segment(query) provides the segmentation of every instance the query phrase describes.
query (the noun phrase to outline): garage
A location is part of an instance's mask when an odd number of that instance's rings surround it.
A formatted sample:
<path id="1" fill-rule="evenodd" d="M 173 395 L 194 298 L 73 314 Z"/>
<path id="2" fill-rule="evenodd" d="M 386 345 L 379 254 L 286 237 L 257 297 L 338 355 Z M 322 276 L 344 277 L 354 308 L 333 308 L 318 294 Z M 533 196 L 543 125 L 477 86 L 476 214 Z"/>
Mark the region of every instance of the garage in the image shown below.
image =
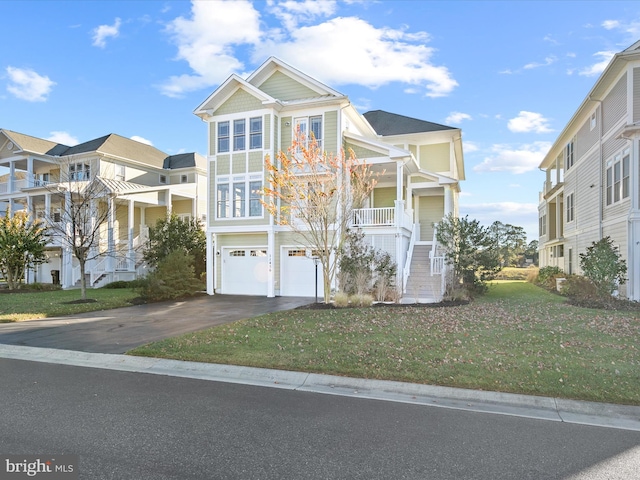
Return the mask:
<path id="1" fill-rule="evenodd" d="M 222 293 L 227 294 L 252 295 L 267 295 L 268 291 L 268 273 L 267 248 L 253 247 L 251 248 L 224 248 L 222 254 Z"/>
<path id="2" fill-rule="evenodd" d="M 314 297 L 316 294 L 315 274 L 316 270 L 314 261 L 311 257 L 311 252 L 303 248 L 283 248 L 281 259 L 281 296 L 291 296 Z M 318 297 L 324 296 L 322 265 L 318 263 L 317 273 L 318 289 Z"/>

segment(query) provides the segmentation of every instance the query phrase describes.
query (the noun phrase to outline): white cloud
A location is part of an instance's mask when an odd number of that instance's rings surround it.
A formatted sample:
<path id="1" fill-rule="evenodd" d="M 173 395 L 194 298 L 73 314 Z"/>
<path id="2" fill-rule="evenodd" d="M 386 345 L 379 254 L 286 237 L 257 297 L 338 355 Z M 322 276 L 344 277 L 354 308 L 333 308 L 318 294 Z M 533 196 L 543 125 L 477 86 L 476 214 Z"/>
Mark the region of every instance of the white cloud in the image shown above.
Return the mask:
<path id="1" fill-rule="evenodd" d="M 113 25 L 101 25 L 97 27 L 93 30 L 93 46 L 101 48 L 105 48 L 107 38 L 114 38 L 119 36 L 119 31 L 121 24 L 121 18 L 116 18 Z"/>
<path id="2" fill-rule="evenodd" d="M 463 149 L 465 153 L 472 153 L 478 151 L 480 147 L 474 142 L 468 141 L 463 141 Z"/>
<path id="3" fill-rule="evenodd" d="M 612 51 L 600 51 L 592 55 L 595 57 L 599 57 L 602 59 L 600 61 L 588 67 L 586 67 L 579 72 L 579 75 L 588 76 L 596 76 L 601 74 L 605 69 L 616 52 Z"/>
<path id="4" fill-rule="evenodd" d="M 52 131 L 47 139 L 47 140 L 69 146 L 73 146 L 80 143 L 77 137 L 74 136 L 67 132 L 63 131 Z"/>
<path id="5" fill-rule="evenodd" d="M 506 224 L 510 224 L 523 227 L 527 235 L 528 242 L 538 238 L 538 205 L 534 203 L 502 202 L 486 203 L 475 203 L 465 204 L 463 201 L 460 206 L 461 216 L 469 215 L 470 218 L 478 220 L 482 224 L 486 226 L 490 225 L 495 221 L 499 221 Z"/>
<path id="6" fill-rule="evenodd" d="M 553 55 L 549 55 L 551 56 L 546 57 L 543 63 L 534 62 L 526 64 L 523 68 L 526 69 L 532 69 L 551 65 L 557 61 L 557 57 Z"/>
<path id="7" fill-rule="evenodd" d="M 550 43 L 554 45 L 559 45 L 559 43 L 556 39 L 555 40 L 551 34 L 547 34 L 543 39 L 545 41 Z"/>
<path id="8" fill-rule="evenodd" d="M 531 132 L 540 133 L 548 133 L 553 131 L 548 126 L 549 120 L 544 117 L 540 113 L 524 111 L 520 111 L 517 117 L 510 119 L 508 123 L 508 127 L 511 132 L 518 133 L 527 133 Z"/>
<path id="9" fill-rule="evenodd" d="M 308 23 L 334 14 L 337 2 L 268 2 L 269 10 L 281 23 L 281 27 L 266 31 L 261 28 L 260 15 L 251 2 L 238 0 L 211 2 L 192 2 L 191 18 L 178 17 L 169 24 L 168 31 L 178 47 L 177 59 L 187 61 L 193 73 L 171 77 L 160 89 L 166 96 L 179 97 L 187 92 L 219 84 L 232 73 L 242 73 L 246 66 L 238 59 L 235 49 L 251 47 L 252 62 L 259 63 L 273 55 L 317 78 L 330 84 L 357 84 L 374 88 L 393 82 L 401 82 L 412 88 L 417 88 L 427 96 L 438 97 L 448 95 L 458 84 L 446 67 L 433 64 L 432 59 L 435 49 L 424 45 L 429 39 L 427 32 L 409 32 L 405 29 L 377 28 L 361 19 L 353 17 L 337 17 L 315 24 Z"/>
<path id="10" fill-rule="evenodd" d="M 150 146 L 153 146 L 153 143 L 149 140 L 144 138 L 144 137 L 133 135 L 135 136 L 131 136 L 130 139 Z"/>
<path id="11" fill-rule="evenodd" d="M 620 27 L 620 22 L 617 20 L 605 20 L 602 24 L 603 27 L 608 30 L 614 29 Z"/>
<path id="12" fill-rule="evenodd" d="M 539 165 L 551 146 L 551 142 L 535 142 L 531 144 L 524 144 L 514 148 L 513 146 L 500 144 L 492 146 L 492 155 L 484 159 L 483 162 L 475 166 L 473 170 L 477 172 L 505 172 L 515 174 L 522 174 L 536 169 Z"/>
<path id="13" fill-rule="evenodd" d="M 40 75 L 31 69 L 24 69 L 8 66 L 6 69 L 10 82 L 6 89 L 18 98 L 26 101 L 35 102 L 45 101 L 52 88 L 56 83 L 50 80 L 49 77 Z"/>
<path id="14" fill-rule="evenodd" d="M 458 124 L 462 123 L 463 120 L 472 120 L 472 119 L 471 115 L 465 113 L 459 112 L 451 112 L 447 118 L 445 119 L 445 123 L 448 124 Z"/>

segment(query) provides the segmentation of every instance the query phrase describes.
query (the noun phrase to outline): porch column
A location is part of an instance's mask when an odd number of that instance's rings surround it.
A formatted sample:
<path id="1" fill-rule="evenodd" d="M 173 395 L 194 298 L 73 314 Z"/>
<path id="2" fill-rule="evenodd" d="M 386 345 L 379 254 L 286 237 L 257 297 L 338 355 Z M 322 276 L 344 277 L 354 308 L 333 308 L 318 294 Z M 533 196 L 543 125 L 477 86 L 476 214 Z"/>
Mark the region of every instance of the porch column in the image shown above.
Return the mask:
<path id="1" fill-rule="evenodd" d="M 207 231 L 206 238 L 206 286 L 207 294 L 214 295 L 214 259 L 215 255 L 214 248 L 213 234 Z"/>
<path id="2" fill-rule="evenodd" d="M 199 220 L 197 216 L 197 199 L 195 198 L 192 199 L 192 204 L 191 215 L 192 219 L 194 219 Z"/>
<path id="3" fill-rule="evenodd" d="M 444 185 L 444 217 L 451 213 L 455 213 L 454 212 L 453 191 L 450 185 Z"/>
<path id="4" fill-rule="evenodd" d="M 32 196 L 28 195 L 27 194 L 26 201 L 26 207 L 28 215 L 30 216 L 32 221 L 35 220 L 35 215 Z"/>
<path id="5" fill-rule="evenodd" d="M 107 268 L 108 272 L 115 272 L 115 242 L 114 238 L 115 212 L 116 205 L 115 204 L 115 198 L 112 196 L 108 198 L 108 217 L 107 221 L 108 233 L 108 237 L 107 239 L 108 243 L 107 262 L 106 260 Z"/>
<path id="6" fill-rule="evenodd" d="M 171 215 L 172 211 L 172 196 L 170 192 L 168 190 L 166 193 L 166 202 L 165 200 L 166 206 L 166 216 L 168 217 Z"/>
<path id="7" fill-rule="evenodd" d="M 397 168 L 396 191 L 396 199 L 398 200 L 402 200 L 403 198 L 403 163 L 399 162 L 397 164 Z"/>
<path id="8" fill-rule="evenodd" d="M 268 285 L 267 297 L 275 297 L 275 274 L 274 270 L 275 248 L 275 233 L 273 227 L 270 227 L 267 233 L 268 239 L 267 254 L 268 264 L 268 268 L 267 287 Z"/>
<path id="9" fill-rule="evenodd" d="M 15 163 L 14 161 L 10 161 L 9 170 L 10 168 L 9 177 L 8 192 L 10 193 L 14 193 L 15 191 Z M 10 200 L 10 208 L 12 212 L 11 204 L 14 202 Z"/>
<path id="10" fill-rule="evenodd" d="M 48 222 L 51 217 L 51 194 L 46 192 L 45 197 L 45 208 L 44 206 L 45 212 L 45 218 Z"/>
<path id="11" fill-rule="evenodd" d="M 32 187 L 34 186 L 34 182 L 35 176 L 33 169 L 33 157 L 28 157 L 27 160 L 27 172 L 28 170 L 27 179 L 27 185 L 28 187 Z"/>
<path id="12" fill-rule="evenodd" d="M 134 223 L 135 215 L 134 204 L 134 200 L 130 199 L 128 205 L 128 269 L 131 270 L 135 269 L 135 260 L 133 244 L 134 234 Z"/>

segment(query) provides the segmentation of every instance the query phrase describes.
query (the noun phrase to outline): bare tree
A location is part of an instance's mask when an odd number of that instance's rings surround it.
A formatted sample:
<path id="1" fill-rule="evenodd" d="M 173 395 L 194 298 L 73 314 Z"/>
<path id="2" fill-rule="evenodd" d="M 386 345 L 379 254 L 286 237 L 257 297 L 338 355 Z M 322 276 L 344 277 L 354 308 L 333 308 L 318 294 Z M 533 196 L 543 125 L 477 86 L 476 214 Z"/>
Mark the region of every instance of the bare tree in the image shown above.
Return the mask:
<path id="1" fill-rule="evenodd" d="M 319 260 L 323 270 L 324 303 L 330 302 L 331 287 L 338 268 L 340 250 L 353 217 L 354 209 L 360 208 L 376 184 L 376 176 L 364 161 L 357 159 L 354 152 L 350 149 L 348 157 L 343 150 L 337 156 L 321 150 L 312 134 L 310 139 L 298 131 L 287 153 L 279 152 L 274 163 L 268 157 L 265 162 L 269 178 L 269 185 L 263 189 L 264 199 L 262 203 L 278 224 L 287 225 L 298 234 L 304 246 L 312 250 Z"/>
<path id="2" fill-rule="evenodd" d="M 52 217 L 48 211 L 46 217 L 49 230 L 53 237 L 59 239 L 63 247 L 69 248 L 73 255 L 79 261 L 80 273 L 81 299 L 86 299 L 86 266 L 88 262 L 102 256 L 114 253 L 108 250 L 114 243 L 109 241 L 107 246 L 101 245 L 101 234 L 113 235 L 107 227 L 109 217 L 115 210 L 111 191 L 98 174 L 97 169 L 89 161 L 79 162 L 69 157 L 62 157 L 59 161 L 60 171 L 59 181 L 46 186 L 52 194 L 52 201 L 60 206 L 59 218 Z"/>

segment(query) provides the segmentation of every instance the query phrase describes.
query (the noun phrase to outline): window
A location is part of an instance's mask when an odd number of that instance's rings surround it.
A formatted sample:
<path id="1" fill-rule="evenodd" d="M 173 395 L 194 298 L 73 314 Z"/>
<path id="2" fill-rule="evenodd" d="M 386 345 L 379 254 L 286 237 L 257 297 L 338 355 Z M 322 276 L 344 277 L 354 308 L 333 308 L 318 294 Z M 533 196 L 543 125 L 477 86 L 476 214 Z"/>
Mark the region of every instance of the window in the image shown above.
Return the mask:
<path id="1" fill-rule="evenodd" d="M 217 218 L 229 218 L 229 183 L 218 183 L 217 188 Z"/>
<path id="2" fill-rule="evenodd" d="M 34 186 L 44 186 L 48 184 L 50 179 L 50 175 L 51 174 L 47 173 L 36 174 L 36 180 L 35 178 Z"/>
<path id="3" fill-rule="evenodd" d="M 305 141 L 307 145 L 313 134 L 319 148 L 322 149 L 322 116 L 313 116 L 311 117 L 304 117 L 295 119 L 295 129 L 304 135 Z"/>
<path id="4" fill-rule="evenodd" d="M 232 257 L 244 257 L 245 255 L 245 250 L 232 250 L 229 252 L 229 256 Z"/>
<path id="5" fill-rule="evenodd" d="M 115 165 L 115 180 L 124 181 L 125 179 L 125 166 L 123 165 Z"/>
<path id="6" fill-rule="evenodd" d="M 230 184 L 230 177 L 219 178 L 217 181 L 217 218 L 226 218 L 261 217 L 263 214 L 260 191 L 262 190 L 262 180 L 258 180 L 262 175 L 252 175 L 250 176 L 234 176 Z"/>
<path id="7" fill-rule="evenodd" d="M 186 175 L 181 175 L 180 179 L 180 183 L 188 183 L 188 176 Z"/>
<path id="8" fill-rule="evenodd" d="M 591 115 L 590 122 L 590 130 L 592 131 L 597 125 L 597 121 L 596 112 L 595 112 Z"/>
<path id="9" fill-rule="evenodd" d="M 565 153 L 566 165 L 566 170 L 569 170 L 574 164 L 574 142 L 573 140 L 567 144 Z"/>
<path id="10" fill-rule="evenodd" d="M 260 117 L 250 118 L 250 149 L 258 149 L 262 148 L 262 118 Z"/>
<path id="11" fill-rule="evenodd" d="M 566 197 L 566 223 L 574 221 L 574 210 L 575 212 L 574 205 L 574 193 L 572 193 Z"/>
<path id="12" fill-rule="evenodd" d="M 250 252 L 250 256 L 253 257 L 266 257 L 267 255 L 267 254 L 266 250 L 251 250 Z"/>
<path id="13" fill-rule="evenodd" d="M 233 125 L 234 125 L 233 140 L 233 150 L 236 151 L 245 150 L 246 146 L 245 145 L 245 129 L 246 123 L 245 119 L 240 119 L 238 120 L 234 120 Z"/>
<path id="14" fill-rule="evenodd" d="M 159 183 L 162 184 L 167 184 L 167 177 L 164 175 L 160 175 L 159 178 Z"/>
<path id="15" fill-rule="evenodd" d="M 539 235 L 542 236 L 546 235 L 546 222 L 547 216 L 548 215 L 544 214 L 539 218 Z"/>
<path id="16" fill-rule="evenodd" d="M 306 257 L 306 250 L 303 250 L 300 249 L 296 250 L 289 250 L 288 252 L 288 256 L 291 257 Z"/>
<path id="17" fill-rule="evenodd" d="M 81 163 L 77 163 L 69 165 L 69 176 L 70 180 L 75 181 L 88 181 L 90 178 L 90 168 L 89 164 Z"/>
<path id="18" fill-rule="evenodd" d="M 616 155 L 611 159 L 607 161 L 606 168 L 606 205 L 610 205 L 629 197 L 630 193 L 630 151 L 628 148 Z"/>
<path id="19" fill-rule="evenodd" d="M 219 122 L 218 125 L 218 153 L 229 152 L 229 121 Z"/>

